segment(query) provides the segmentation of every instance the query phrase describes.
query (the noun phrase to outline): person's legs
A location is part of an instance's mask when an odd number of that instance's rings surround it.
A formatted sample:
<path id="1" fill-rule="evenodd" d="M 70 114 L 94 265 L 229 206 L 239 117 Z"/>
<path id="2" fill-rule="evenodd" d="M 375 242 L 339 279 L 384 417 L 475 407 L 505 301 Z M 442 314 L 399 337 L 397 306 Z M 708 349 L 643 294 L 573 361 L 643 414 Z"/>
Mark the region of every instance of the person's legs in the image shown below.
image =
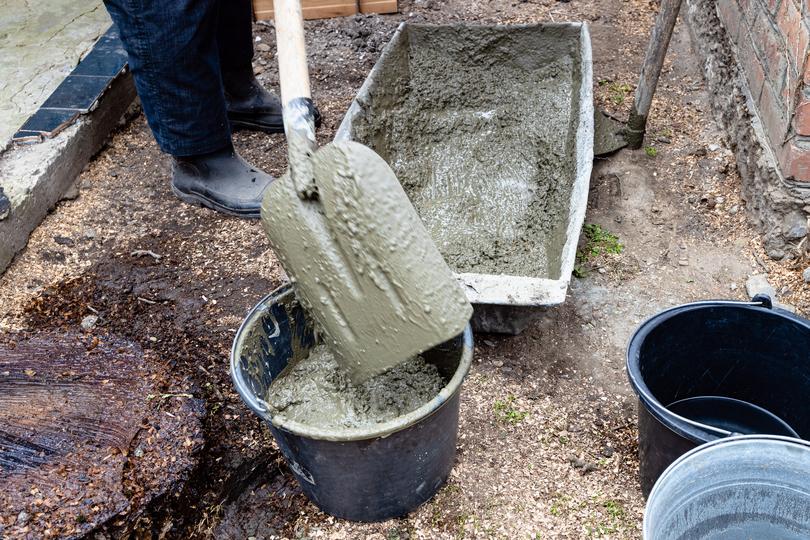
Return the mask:
<path id="1" fill-rule="evenodd" d="M 216 0 L 105 0 L 106 6 L 118 28 L 129 57 L 129 63 L 147 120 L 161 149 L 173 156 L 171 185 L 174 193 L 184 201 L 242 217 L 259 218 L 263 190 L 273 181 L 272 177 L 248 164 L 233 150 L 222 79 L 217 37 L 220 2 Z"/>
<path id="2" fill-rule="evenodd" d="M 222 85 L 217 40 L 219 2 L 215 0 L 105 0 L 106 7 L 117 26 L 129 57 L 129 63 L 147 120 L 161 149 L 174 156 L 192 156 L 216 151 L 231 145 L 230 131 Z"/>
<path id="3" fill-rule="evenodd" d="M 218 49 L 223 80 L 230 80 L 243 77 L 248 73 L 253 76 L 252 60 L 254 55 L 252 29 L 252 7 L 251 0 L 229 0 L 220 3 L 220 7 L 216 35 Z"/>
<path id="4" fill-rule="evenodd" d="M 253 72 L 252 6 L 250 0 L 233 0 L 221 3 L 217 34 L 217 41 L 221 64 L 223 84 L 228 116 L 232 129 L 251 129 L 274 133 L 283 132 L 283 122 L 280 102 L 276 96 L 266 90 L 256 79 Z"/>
<path id="5" fill-rule="evenodd" d="M 232 0 L 221 4 L 217 35 L 219 55 L 228 116 L 232 130 L 243 129 L 257 130 L 272 133 L 282 133 L 284 129 L 283 124 L 281 103 L 275 95 L 267 91 L 255 77 L 253 71 L 252 60 L 254 55 L 252 29 L 252 5 L 250 0 Z M 316 108 L 315 115 L 316 126 L 320 124 L 320 115 Z"/>

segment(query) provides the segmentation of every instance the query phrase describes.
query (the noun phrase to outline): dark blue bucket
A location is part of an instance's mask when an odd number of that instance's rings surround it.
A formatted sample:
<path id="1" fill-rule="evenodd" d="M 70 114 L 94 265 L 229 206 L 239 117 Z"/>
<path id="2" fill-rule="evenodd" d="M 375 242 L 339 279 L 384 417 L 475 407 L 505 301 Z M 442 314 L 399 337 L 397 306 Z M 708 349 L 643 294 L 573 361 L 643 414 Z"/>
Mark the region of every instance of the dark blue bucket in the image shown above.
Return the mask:
<path id="1" fill-rule="evenodd" d="M 291 287 L 285 286 L 268 295 L 249 314 L 236 335 L 231 355 L 231 375 L 237 390 L 246 404 L 268 424 L 280 449 L 307 497 L 325 512 L 340 518 L 358 521 L 379 521 L 404 515 L 432 497 L 448 478 L 455 458 L 461 384 L 471 364 L 473 346 L 470 327 L 461 335 L 424 353 L 425 360 L 435 365 L 447 384 L 436 397 L 416 410 L 370 429 L 344 429 L 339 432 L 324 430 L 276 417 L 265 407 L 262 399 L 271 383 L 291 361 L 305 357 L 316 342 L 312 324 L 295 298 Z"/>
<path id="2" fill-rule="evenodd" d="M 757 297 L 754 302 L 710 301 L 687 304 L 659 313 L 642 324 L 630 340 L 627 355 L 627 369 L 630 382 L 639 399 L 639 454 L 642 491 L 647 495 L 660 474 L 679 456 L 699 445 L 735 434 L 722 427 L 732 425 L 747 433 L 760 433 L 770 416 L 772 426 L 784 426 L 803 439 L 810 438 L 810 409 L 806 406 L 810 392 L 810 322 L 785 310 L 773 308 L 768 297 Z M 710 425 L 678 414 L 667 407 L 686 399 L 706 396 L 737 400 L 751 405 L 749 415 L 730 419 L 726 425 Z M 730 412 L 744 410 L 726 403 L 725 410 Z M 712 413 L 723 414 L 719 406 Z"/>

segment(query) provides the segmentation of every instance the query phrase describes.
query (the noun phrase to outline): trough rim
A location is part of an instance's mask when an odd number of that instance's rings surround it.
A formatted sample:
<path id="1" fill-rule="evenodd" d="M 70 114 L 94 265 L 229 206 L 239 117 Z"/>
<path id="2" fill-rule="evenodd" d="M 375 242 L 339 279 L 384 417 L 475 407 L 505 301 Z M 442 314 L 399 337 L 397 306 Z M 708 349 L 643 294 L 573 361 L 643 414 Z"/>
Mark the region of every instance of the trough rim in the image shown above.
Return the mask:
<path id="1" fill-rule="evenodd" d="M 430 24 L 402 22 L 384 48 L 380 56 L 353 100 L 334 136 L 335 142 L 351 140 L 351 126 L 355 117 L 362 113 L 361 103 L 367 98 L 371 87 L 378 78 L 381 66 L 390 55 L 408 26 L 447 28 L 453 27 L 518 29 L 535 28 L 564 28 L 579 29 L 580 75 L 579 111 L 575 142 L 576 172 L 571 192 L 566 240 L 560 255 L 560 275 L 559 279 L 501 274 L 455 273 L 456 278 L 464 289 L 469 301 L 474 304 L 535 307 L 558 305 L 565 301 L 575 263 L 576 251 L 585 217 L 590 180 L 593 164 L 593 143 L 594 121 L 592 55 L 590 34 L 587 22 L 536 23 L 499 25 L 475 24 Z"/>

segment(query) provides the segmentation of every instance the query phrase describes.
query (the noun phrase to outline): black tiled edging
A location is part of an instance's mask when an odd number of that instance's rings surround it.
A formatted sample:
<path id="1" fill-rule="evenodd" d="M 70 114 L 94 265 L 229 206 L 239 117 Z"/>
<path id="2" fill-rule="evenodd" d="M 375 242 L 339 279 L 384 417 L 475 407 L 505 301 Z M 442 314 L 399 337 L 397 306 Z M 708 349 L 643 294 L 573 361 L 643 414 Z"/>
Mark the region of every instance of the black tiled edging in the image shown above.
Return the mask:
<path id="1" fill-rule="evenodd" d="M 21 144 L 40 142 L 45 138 L 50 138 L 69 125 L 81 114 L 89 112 L 114 79 L 125 69 L 127 62 L 127 55 L 120 40 L 117 28 L 113 25 L 101 36 L 92 49 L 60 84 L 35 113 L 24 123 L 13 137 L 13 141 Z"/>

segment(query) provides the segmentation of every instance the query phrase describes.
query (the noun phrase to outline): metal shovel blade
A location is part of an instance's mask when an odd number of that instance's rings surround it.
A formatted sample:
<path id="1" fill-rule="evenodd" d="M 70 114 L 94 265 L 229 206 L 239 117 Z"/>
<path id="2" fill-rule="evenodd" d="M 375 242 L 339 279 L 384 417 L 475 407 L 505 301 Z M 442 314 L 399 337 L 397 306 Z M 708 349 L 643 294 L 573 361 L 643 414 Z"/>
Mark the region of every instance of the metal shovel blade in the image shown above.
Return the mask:
<path id="1" fill-rule="evenodd" d="M 314 201 L 300 198 L 288 173 L 267 189 L 262 208 L 262 223 L 283 266 L 294 281 L 297 295 L 325 335 L 339 363 L 346 368 L 355 382 L 361 382 L 461 333 L 472 314 L 472 307 L 432 240 L 388 164 L 370 149 L 358 143 L 346 141 L 327 145 L 315 151 L 311 158 L 318 197 Z"/>

